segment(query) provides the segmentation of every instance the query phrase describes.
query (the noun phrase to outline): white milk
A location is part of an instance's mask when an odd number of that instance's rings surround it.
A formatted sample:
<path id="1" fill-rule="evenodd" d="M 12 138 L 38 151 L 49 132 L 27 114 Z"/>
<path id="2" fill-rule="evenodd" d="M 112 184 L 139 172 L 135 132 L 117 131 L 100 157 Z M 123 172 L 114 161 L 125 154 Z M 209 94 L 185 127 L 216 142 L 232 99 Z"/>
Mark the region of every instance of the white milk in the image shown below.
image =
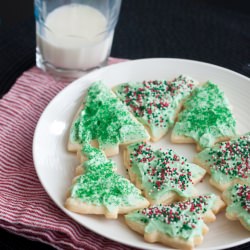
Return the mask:
<path id="1" fill-rule="evenodd" d="M 51 64 L 56 67 L 70 69 L 81 70 L 85 70 L 93 68 L 104 62 L 109 55 L 113 38 L 114 31 L 107 33 L 107 21 L 104 15 L 98 10 L 86 5 L 76 4 L 69 4 L 55 9 L 46 17 L 45 24 L 48 29 L 46 29 L 42 37 L 37 31 L 37 43 L 43 58 L 43 60 Z"/>

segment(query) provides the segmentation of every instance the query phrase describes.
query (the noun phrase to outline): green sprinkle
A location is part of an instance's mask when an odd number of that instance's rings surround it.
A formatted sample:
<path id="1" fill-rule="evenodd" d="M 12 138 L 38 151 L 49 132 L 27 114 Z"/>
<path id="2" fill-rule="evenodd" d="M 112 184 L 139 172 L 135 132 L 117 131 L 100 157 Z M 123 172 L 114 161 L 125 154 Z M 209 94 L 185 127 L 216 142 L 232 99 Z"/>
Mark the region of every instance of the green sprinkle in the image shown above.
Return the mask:
<path id="1" fill-rule="evenodd" d="M 114 162 L 106 158 L 104 154 L 100 151 L 86 144 L 84 148 L 84 154 L 90 158 L 82 165 L 85 169 L 84 174 L 78 177 L 75 183 L 71 188 L 71 197 L 79 199 L 84 202 L 91 204 L 98 205 L 96 206 L 103 205 L 107 207 L 107 209 L 111 211 L 120 206 L 124 206 L 135 205 L 139 201 L 145 200 L 146 199 L 140 195 L 140 190 L 135 187 L 129 180 L 113 171 L 114 166 Z"/>
<path id="2" fill-rule="evenodd" d="M 126 106 L 116 98 L 109 88 L 108 88 L 100 82 L 95 82 L 89 88 L 83 104 L 84 108 L 74 123 L 71 129 L 71 141 L 83 144 L 92 140 L 97 140 L 101 149 L 116 145 L 130 141 L 143 140 L 148 139 L 148 135 L 144 127 L 132 118 Z"/>
<path id="3" fill-rule="evenodd" d="M 195 89 L 190 97 L 186 101 L 184 104 L 184 110 L 178 114 L 178 121 L 175 125 L 173 130 L 173 134 L 177 136 L 185 136 L 193 138 L 202 148 L 211 147 L 215 143 L 217 138 L 224 137 L 233 137 L 236 133 L 235 129 L 236 125 L 236 122 L 229 107 L 229 103 L 224 94 L 219 88 L 218 86 L 208 81 L 207 83 Z"/>

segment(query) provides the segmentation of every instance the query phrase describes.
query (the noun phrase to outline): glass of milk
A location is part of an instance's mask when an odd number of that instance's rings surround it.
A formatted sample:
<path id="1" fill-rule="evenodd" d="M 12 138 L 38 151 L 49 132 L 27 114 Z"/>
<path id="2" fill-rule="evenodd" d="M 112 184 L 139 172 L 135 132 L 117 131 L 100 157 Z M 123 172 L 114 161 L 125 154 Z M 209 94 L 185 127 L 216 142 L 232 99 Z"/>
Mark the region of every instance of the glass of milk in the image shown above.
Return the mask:
<path id="1" fill-rule="evenodd" d="M 39 68 L 56 76 L 70 78 L 76 78 L 83 75 L 92 70 L 105 65 L 110 54 L 113 38 L 115 28 L 118 18 L 121 4 L 121 0 L 35 0 L 36 36 L 37 40 L 36 57 L 36 63 Z"/>

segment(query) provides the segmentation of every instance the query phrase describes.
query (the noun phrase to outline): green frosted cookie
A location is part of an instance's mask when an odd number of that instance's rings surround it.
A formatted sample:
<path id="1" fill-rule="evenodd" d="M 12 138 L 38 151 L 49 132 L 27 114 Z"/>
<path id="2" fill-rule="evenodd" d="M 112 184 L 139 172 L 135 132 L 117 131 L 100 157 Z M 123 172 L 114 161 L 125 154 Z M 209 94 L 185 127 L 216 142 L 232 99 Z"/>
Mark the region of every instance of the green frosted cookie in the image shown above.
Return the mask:
<path id="1" fill-rule="evenodd" d="M 217 144 L 211 148 L 208 148 L 197 154 L 194 159 L 194 162 L 202 167 L 207 170 L 207 172 L 211 174 L 210 183 L 217 188 L 223 191 L 235 183 L 250 183 L 250 133 L 240 136 L 236 137 L 231 140 L 226 142 L 222 142 Z"/>
<path id="2" fill-rule="evenodd" d="M 191 143 L 196 142 L 198 150 L 213 146 L 217 142 L 227 140 L 236 135 L 235 126 L 236 128 L 236 122 L 229 107 L 229 103 L 223 92 L 219 88 L 217 85 L 208 81 L 207 83 L 195 89 L 190 97 L 184 102 L 184 110 L 178 114 L 178 120 L 173 128 L 171 140 L 175 143 Z"/>
<path id="3" fill-rule="evenodd" d="M 84 174 L 76 177 L 72 186 L 70 189 L 68 197 L 65 203 L 65 207 L 70 210 L 82 214 L 103 214 L 108 218 L 117 218 L 118 214 L 123 214 L 136 209 L 146 207 L 149 205 L 148 201 L 142 196 L 140 190 L 135 187 L 129 180 L 113 171 L 114 162 L 106 158 L 104 154 L 97 149 L 85 144 L 83 151 L 88 159 L 83 164 L 84 169 Z"/>
<path id="4" fill-rule="evenodd" d="M 246 184 L 236 184 L 228 188 L 223 194 L 223 198 L 226 202 L 228 206 L 226 210 L 226 217 L 230 220 L 236 220 L 238 219 L 245 228 L 250 231 L 250 183 Z"/>
<path id="5" fill-rule="evenodd" d="M 204 222 L 211 222 L 215 220 L 215 216 L 214 213 L 218 213 L 224 206 L 223 200 L 213 194 L 209 194 L 207 195 L 203 195 L 186 201 L 174 203 L 169 205 L 155 205 L 151 207 L 132 212 L 125 216 L 126 222 L 129 227 L 141 234 L 144 235 L 144 239 L 149 242 L 160 242 L 165 245 L 180 249 L 193 249 L 195 245 L 199 245 L 203 239 L 203 235 L 209 230 Z"/>
<path id="6" fill-rule="evenodd" d="M 156 204 L 163 203 L 168 204 L 174 201 L 194 196 L 196 194 L 196 190 L 194 184 L 200 181 L 205 175 L 206 171 L 197 165 L 188 162 L 185 158 L 180 156 L 170 149 L 166 151 L 158 150 L 154 150 L 149 144 L 143 143 L 136 143 L 128 146 L 125 152 L 125 157 L 124 161 L 128 171 L 131 181 L 135 183 L 137 187 L 143 190 L 145 197 L 149 200 L 151 204 Z"/>
<path id="7" fill-rule="evenodd" d="M 84 99 L 83 104 L 78 113 L 72 125 L 70 132 L 68 147 L 69 151 L 80 151 L 83 144 L 90 142 L 95 146 L 98 147 L 105 152 L 105 154 L 109 156 L 117 154 L 119 151 L 119 145 L 131 143 L 131 142 L 144 141 L 149 139 L 149 135 L 143 126 L 134 118 L 132 116 L 125 105 L 119 100 L 115 96 L 110 89 L 100 82 L 94 82 L 89 88 Z"/>
<path id="8" fill-rule="evenodd" d="M 190 77 L 181 75 L 180 76 L 171 81 L 161 80 L 137 82 L 132 82 L 124 83 L 113 88 L 114 93 L 120 98 L 123 103 L 127 105 L 129 109 L 133 114 L 149 131 L 151 135 L 151 139 L 154 141 L 159 140 L 163 135 L 167 133 L 168 129 L 173 126 L 176 117 L 181 107 L 183 100 L 188 96 L 198 83 L 198 82 Z"/>

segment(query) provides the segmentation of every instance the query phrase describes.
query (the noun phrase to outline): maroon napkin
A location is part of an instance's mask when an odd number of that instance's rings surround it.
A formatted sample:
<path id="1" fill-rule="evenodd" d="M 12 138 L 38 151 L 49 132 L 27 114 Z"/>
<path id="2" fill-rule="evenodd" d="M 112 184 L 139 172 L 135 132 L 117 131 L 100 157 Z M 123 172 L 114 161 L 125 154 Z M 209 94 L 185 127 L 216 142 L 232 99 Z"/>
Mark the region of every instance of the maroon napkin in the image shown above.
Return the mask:
<path id="1" fill-rule="evenodd" d="M 34 67 L 24 73 L 16 82 L 12 88 L 0 101 L 0 227 L 1 227 L 13 233 L 49 244 L 58 249 L 126 249 L 130 248 L 96 234 L 75 222 L 60 210 L 49 197 L 41 185 L 35 170 L 32 155 L 32 144 L 34 131 L 38 120 L 46 106 L 54 96 L 69 83 L 61 81 L 56 81 L 51 77 Z M 122 61 L 121 59 L 110 58 L 110 64 Z"/>

